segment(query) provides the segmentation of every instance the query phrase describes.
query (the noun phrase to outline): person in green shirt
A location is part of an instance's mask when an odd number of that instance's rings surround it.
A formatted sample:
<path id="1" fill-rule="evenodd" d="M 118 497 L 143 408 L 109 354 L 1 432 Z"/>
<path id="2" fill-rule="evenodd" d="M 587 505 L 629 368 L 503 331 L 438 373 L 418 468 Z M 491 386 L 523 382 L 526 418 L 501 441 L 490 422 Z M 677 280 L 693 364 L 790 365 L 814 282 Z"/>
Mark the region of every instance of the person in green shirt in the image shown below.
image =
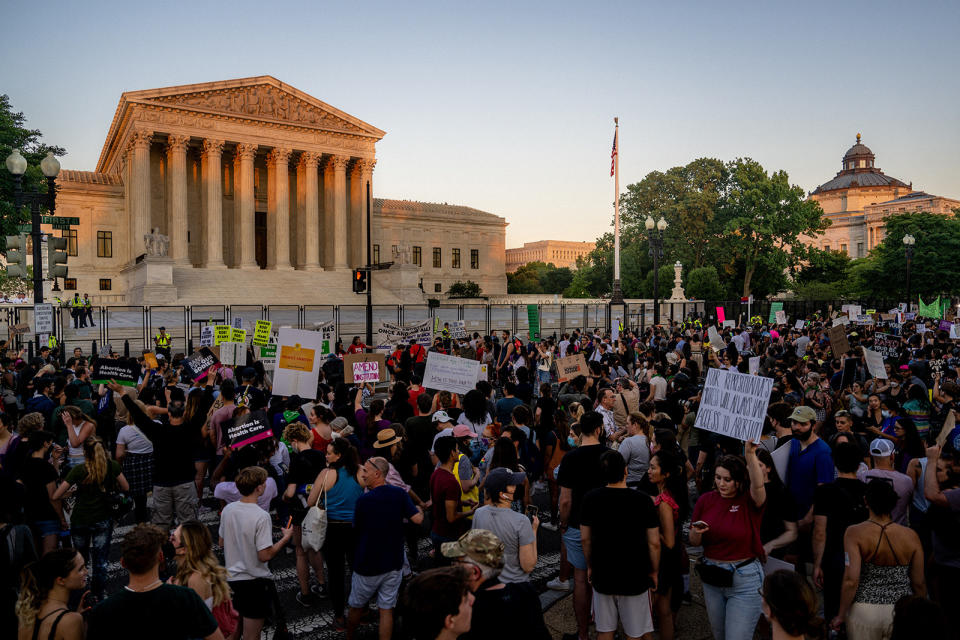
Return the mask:
<path id="1" fill-rule="evenodd" d="M 95 436 L 90 436 L 83 442 L 84 463 L 73 467 L 68 473 L 64 481 L 56 490 L 52 500 L 59 500 L 70 492 L 75 492 L 76 501 L 71 516 L 71 538 L 74 546 L 92 565 L 91 591 L 97 599 L 103 599 L 107 577 L 107 566 L 113 527 L 110 499 L 110 495 L 117 491 L 129 491 L 129 485 L 123 474 L 119 463 L 109 459 L 102 440 Z"/>

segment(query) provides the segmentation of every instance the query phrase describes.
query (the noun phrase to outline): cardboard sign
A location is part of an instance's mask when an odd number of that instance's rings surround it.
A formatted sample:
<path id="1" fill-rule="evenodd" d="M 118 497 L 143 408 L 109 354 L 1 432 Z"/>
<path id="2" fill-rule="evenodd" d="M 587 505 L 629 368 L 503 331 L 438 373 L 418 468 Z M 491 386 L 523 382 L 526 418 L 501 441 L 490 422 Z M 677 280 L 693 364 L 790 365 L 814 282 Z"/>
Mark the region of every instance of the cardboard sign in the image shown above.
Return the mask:
<path id="1" fill-rule="evenodd" d="M 216 325 L 214 328 L 214 345 L 218 345 L 222 343 L 230 340 L 232 328 L 228 325 Z"/>
<path id="2" fill-rule="evenodd" d="M 27 323 L 20 323 L 9 327 L 9 332 L 11 336 L 21 335 L 30 332 L 30 325 Z"/>
<path id="3" fill-rule="evenodd" d="M 724 328 L 734 328 L 736 324 L 734 320 L 726 320 L 721 323 Z"/>
<path id="4" fill-rule="evenodd" d="M 849 316 L 845 315 L 841 315 L 834 319 L 833 320 L 833 326 L 845 326 L 849 324 L 850 320 Z"/>
<path id="5" fill-rule="evenodd" d="M 154 353 L 148 352 L 143 354 L 144 360 L 146 365 L 148 369 L 157 370 L 159 369 L 159 364 L 156 357 Z"/>
<path id="6" fill-rule="evenodd" d="M 768 323 L 772 323 L 777 322 L 777 324 L 782 324 L 786 322 L 780 322 L 777 318 L 776 313 L 783 310 L 783 302 L 772 302 L 771 305 L 768 319 Z"/>
<path id="7" fill-rule="evenodd" d="M 427 354 L 427 358 L 423 381 L 423 386 L 429 389 L 449 391 L 453 393 L 465 394 L 475 388 L 478 377 L 480 362 L 433 352 Z"/>
<path id="8" fill-rule="evenodd" d="M 200 335 L 200 340 L 199 347 L 210 347 L 214 346 L 214 327 L 209 325 L 202 327 Z"/>
<path id="9" fill-rule="evenodd" d="M 760 356 L 753 356 L 748 359 L 749 373 L 752 375 L 757 375 L 759 370 L 760 360 Z"/>
<path id="10" fill-rule="evenodd" d="M 227 438 L 232 448 L 237 449 L 257 441 L 272 437 L 273 433 L 269 418 L 263 411 L 253 411 L 239 418 L 227 428 Z"/>
<path id="11" fill-rule="evenodd" d="M 136 361 L 132 361 L 128 359 L 103 359 L 99 358 L 94 361 L 91 382 L 94 384 L 106 384 L 113 380 L 124 386 L 135 387 L 140 375 L 140 367 Z"/>
<path id="12" fill-rule="evenodd" d="M 273 394 L 283 396 L 297 395 L 305 399 L 316 399 L 317 386 L 321 361 L 322 336 L 319 332 L 287 328 L 280 328 L 277 349 L 278 356 L 275 368 Z"/>
<path id="13" fill-rule="evenodd" d="M 799 331 L 804 328 L 805 322 L 803 319 L 799 319 L 795 322 L 794 329 L 795 330 Z"/>
<path id="14" fill-rule="evenodd" d="M 386 322 L 379 322 L 373 337 L 375 348 L 381 350 L 391 351 L 399 344 L 408 345 L 411 340 L 427 348 L 432 344 L 433 334 L 433 326 L 431 320 L 426 320 L 409 326 Z"/>
<path id="15" fill-rule="evenodd" d="M 725 323 L 725 312 L 723 306 L 716 306 L 716 316 L 719 323 Z"/>
<path id="16" fill-rule="evenodd" d="M 887 379 L 887 375 L 884 365 L 884 359 L 881 353 L 870 349 L 864 348 L 863 351 L 866 364 L 869 372 L 874 378 Z"/>
<path id="17" fill-rule="evenodd" d="M 586 376 L 589 371 L 584 355 L 581 353 L 561 358 L 556 360 L 558 375 L 558 382 L 562 383 L 567 382 L 580 375 Z"/>
<path id="18" fill-rule="evenodd" d="M 229 342 L 240 343 L 246 343 L 246 330 L 235 328 L 231 328 L 231 330 Z"/>
<path id="19" fill-rule="evenodd" d="M 898 357 L 900 342 L 899 337 L 890 334 L 876 333 L 874 336 L 874 345 L 873 349 L 880 354 L 882 358 L 894 358 Z"/>
<path id="20" fill-rule="evenodd" d="M 222 364 L 233 367 L 239 365 L 241 366 L 246 364 L 246 344 L 243 342 L 236 342 L 231 341 L 219 344 L 219 359 Z"/>
<path id="21" fill-rule="evenodd" d="M 707 373 L 699 411 L 696 416 L 695 427 L 741 440 L 759 442 L 773 384 L 772 378 L 744 374 L 730 370 L 710 368 Z"/>
<path id="22" fill-rule="evenodd" d="M 202 347 L 183 361 L 185 369 L 192 380 L 196 381 L 204 377 L 211 366 L 217 365 L 219 361 L 216 355 L 207 347 Z"/>
<path id="23" fill-rule="evenodd" d="M 787 319 L 786 312 L 782 310 L 775 311 L 775 320 L 777 325 L 782 325 L 787 323 Z"/>
<path id="24" fill-rule="evenodd" d="M 376 382 L 380 381 L 380 370 L 379 363 L 375 360 L 370 361 L 356 362 L 352 363 L 352 376 L 354 384 L 370 382 Z"/>
<path id="25" fill-rule="evenodd" d="M 253 345 L 260 346 L 268 344 L 272 329 L 272 322 L 267 320 L 257 320 L 255 323 L 254 335 L 252 341 Z"/>
<path id="26" fill-rule="evenodd" d="M 839 358 L 846 354 L 851 349 L 847 338 L 845 328 L 839 325 L 829 328 L 826 332 L 830 342 L 834 358 Z"/>
<path id="27" fill-rule="evenodd" d="M 938 374 L 942 375 L 947 366 L 947 361 L 943 359 L 931 359 L 928 363 L 931 374 Z"/>
<path id="28" fill-rule="evenodd" d="M 346 354 L 344 357 L 344 373 L 345 383 L 350 384 L 365 382 L 375 382 L 380 381 L 386 370 L 386 358 L 384 354 L 380 353 L 359 353 L 357 354 Z M 356 365 L 364 363 L 375 363 L 376 367 L 377 379 L 364 379 L 362 375 L 359 379 L 355 377 Z M 361 367 L 360 371 L 365 375 L 370 375 L 372 368 L 368 367 Z"/>

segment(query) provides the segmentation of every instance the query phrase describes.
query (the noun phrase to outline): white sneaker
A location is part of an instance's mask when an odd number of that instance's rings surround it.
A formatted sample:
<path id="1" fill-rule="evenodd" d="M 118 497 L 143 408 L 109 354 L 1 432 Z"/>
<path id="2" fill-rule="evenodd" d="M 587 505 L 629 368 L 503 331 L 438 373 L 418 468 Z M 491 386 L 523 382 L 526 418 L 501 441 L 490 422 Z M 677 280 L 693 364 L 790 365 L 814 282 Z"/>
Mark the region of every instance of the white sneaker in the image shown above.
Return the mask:
<path id="1" fill-rule="evenodd" d="M 561 581 L 558 577 L 554 579 L 547 582 L 546 585 L 548 589 L 559 591 L 570 591 L 571 588 L 570 581 Z"/>

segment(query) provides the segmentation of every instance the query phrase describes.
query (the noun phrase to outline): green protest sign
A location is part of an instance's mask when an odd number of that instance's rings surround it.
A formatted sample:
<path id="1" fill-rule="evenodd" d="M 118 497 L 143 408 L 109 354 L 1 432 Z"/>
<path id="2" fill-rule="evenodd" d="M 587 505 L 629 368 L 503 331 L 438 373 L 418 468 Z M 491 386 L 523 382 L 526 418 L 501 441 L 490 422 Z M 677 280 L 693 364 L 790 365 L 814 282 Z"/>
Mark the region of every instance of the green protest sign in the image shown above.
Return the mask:
<path id="1" fill-rule="evenodd" d="M 527 305 L 529 335 L 529 339 L 534 342 L 539 342 L 540 338 L 540 322 L 538 305 Z"/>
<path id="2" fill-rule="evenodd" d="M 783 310 L 783 302 L 772 302 L 771 305 L 768 320 L 768 324 L 772 324 L 776 322 L 776 313 Z"/>

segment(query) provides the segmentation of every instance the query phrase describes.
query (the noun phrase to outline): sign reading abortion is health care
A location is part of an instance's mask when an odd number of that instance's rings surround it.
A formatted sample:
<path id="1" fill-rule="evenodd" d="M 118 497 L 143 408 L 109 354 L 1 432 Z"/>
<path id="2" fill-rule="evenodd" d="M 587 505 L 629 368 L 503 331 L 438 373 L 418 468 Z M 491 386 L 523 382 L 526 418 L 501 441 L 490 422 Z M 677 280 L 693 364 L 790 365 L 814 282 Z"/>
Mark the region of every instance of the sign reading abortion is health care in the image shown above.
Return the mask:
<path id="1" fill-rule="evenodd" d="M 774 379 L 713 368 L 708 370 L 699 411 L 696 416 L 695 427 L 744 441 L 752 440 L 759 442 Z"/>

